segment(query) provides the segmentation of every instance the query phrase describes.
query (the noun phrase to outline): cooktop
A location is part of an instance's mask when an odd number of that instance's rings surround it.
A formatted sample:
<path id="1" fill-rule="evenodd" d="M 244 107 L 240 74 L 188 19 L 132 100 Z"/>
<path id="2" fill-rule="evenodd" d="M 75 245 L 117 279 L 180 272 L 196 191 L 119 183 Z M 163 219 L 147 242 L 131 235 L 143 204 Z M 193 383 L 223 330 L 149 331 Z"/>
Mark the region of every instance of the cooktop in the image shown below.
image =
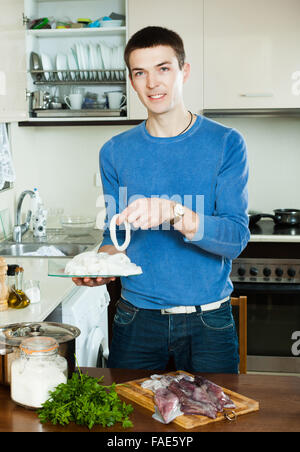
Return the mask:
<path id="1" fill-rule="evenodd" d="M 280 235 L 293 236 L 300 235 L 300 225 L 296 225 L 292 226 L 275 224 L 273 220 L 263 220 L 263 219 L 254 225 L 255 226 L 250 227 L 250 231 L 251 235 Z"/>

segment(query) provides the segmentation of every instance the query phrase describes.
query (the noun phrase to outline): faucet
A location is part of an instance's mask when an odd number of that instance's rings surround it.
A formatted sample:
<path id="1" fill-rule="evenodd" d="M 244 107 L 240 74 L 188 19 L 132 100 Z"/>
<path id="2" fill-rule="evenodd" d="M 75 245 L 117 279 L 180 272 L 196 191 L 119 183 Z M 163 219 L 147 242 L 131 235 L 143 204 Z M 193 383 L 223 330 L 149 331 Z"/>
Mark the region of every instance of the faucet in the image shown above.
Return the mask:
<path id="1" fill-rule="evenodd" d="M 36 197 L 35 193 L 33 191 L 29 190 L 24 190 L 19 197 L 17 205 L 16 214 L 16 224 L 14 225 L 13 232 L 13 240 L 18 243 L 21 243 L 22 237 L 22 236 L 29 228 L 32 212 L 31 210 L 28 210 L 26 218 L 25 223 L 21 224 L 21 210 L 22 204 L 24 199 L 27 194 L 33 199 Z"/>

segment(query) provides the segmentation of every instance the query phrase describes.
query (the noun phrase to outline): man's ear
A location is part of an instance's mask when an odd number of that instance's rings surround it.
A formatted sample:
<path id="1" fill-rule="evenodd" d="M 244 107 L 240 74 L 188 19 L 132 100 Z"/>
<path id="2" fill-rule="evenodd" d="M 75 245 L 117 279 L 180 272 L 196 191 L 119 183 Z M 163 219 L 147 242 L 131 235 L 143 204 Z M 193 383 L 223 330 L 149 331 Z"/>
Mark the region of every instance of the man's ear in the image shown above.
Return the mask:
<path id="1" fill-rule="evenodd" d="M 189 63 L 184 63 L 182 71 L 183 71 L 183 83 L 185 83 L 188 79 L 190 75 L 190 73 L 191 67 Z"/>
<path id="2" fill-rule="evenodd" d="M 132 81 L 132 77 L 130 73 L 129 76 L 129 78 L 131 85 L 135 91 L 136 91 L 133 80 Z"/>

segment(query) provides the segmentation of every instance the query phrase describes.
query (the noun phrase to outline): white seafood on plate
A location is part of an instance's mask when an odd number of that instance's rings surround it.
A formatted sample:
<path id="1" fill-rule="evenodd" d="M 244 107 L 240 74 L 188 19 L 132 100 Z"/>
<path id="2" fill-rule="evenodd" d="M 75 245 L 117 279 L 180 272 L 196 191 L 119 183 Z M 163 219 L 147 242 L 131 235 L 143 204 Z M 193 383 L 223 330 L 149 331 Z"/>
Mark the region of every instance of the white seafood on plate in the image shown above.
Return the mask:
<path id="1" fill-rule="evenodd" d="M 111 276 L 125 276 L 142 274 L 142 268 L 131 262 L 128 256 L 122 253 L 111 255 L 107 253 L 98 253 L 95 251 L 90 251 L 79 254 L 66 264 L 65 271 L 66 274 L 77 276 Z"/>

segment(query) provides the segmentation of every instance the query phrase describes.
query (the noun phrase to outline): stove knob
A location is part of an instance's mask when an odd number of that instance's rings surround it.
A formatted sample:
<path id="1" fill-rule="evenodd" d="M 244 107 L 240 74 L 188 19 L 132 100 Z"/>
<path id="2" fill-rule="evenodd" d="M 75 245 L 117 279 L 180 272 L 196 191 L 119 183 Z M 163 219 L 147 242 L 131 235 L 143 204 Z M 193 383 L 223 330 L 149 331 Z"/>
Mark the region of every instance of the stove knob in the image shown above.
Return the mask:
<path id="1" fill-rule="evenodd" d="M 278 277 L 282 277 L 283 273 L 284 273 L 282 269 L 280 268 L 276 268 L 275 271 L 276 276 Z"/>
<path id="2" fill-rule="evenodd" d="M 288 276 L 292 278 L 295 277 L 296 273 L 296 270 L 292 268 L 289 268 L 287 271 Z"/>
<path id="3" fill-rule="evenodd" d="M 239 267 L 237 271 L 238 275 L 240 276 L 244 276 L 246 273 L 246 269 L 242 267 Z"/>
<path id="4" fill-rule="evenodd" d="M 251 267 L 250 270 L 250 275 L 253 276 L 257 276 L 258 274 L 258 269 L 254 267 Z"/>
<path id="5" fill-rule="evenodd" d="M 271 274 L 271 269 L 267 267 L 266 266 L 263 270 L 263 273 L 265 277 L 269 277 Z"/>

